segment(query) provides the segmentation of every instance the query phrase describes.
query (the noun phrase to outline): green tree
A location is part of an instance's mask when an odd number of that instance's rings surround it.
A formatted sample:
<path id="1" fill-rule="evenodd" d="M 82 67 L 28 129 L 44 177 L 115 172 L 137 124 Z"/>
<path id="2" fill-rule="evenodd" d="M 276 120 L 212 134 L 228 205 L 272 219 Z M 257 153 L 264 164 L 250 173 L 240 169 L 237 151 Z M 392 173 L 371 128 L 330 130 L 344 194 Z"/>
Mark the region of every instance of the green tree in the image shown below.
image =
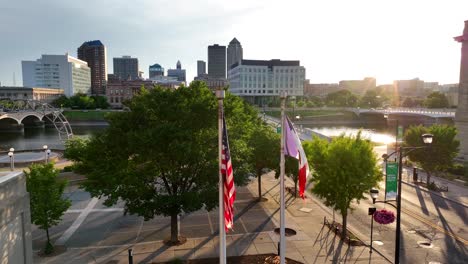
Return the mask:
<path id="1" fill-rule="evenodd" d="M 424 105 L 429 108 L 445 108 L 449 107 L 449 103 L 447 98 L 445 95 L 445 94 L 438 92 L 432 92 L 432 93 L 428 95 L 424 102 Z"/>
<path id="2" fill-rule="evenodd" d="M 59 108 L 62 107 L 70 107 L 70 102 L 68 98 L 64 95 L 62 95 L 50 103 L 55 107 Z"/>
<path id="3" fill-rule="evenodd" d="M 456 127 L 445 125 L 434 125 L 430 127 L 425 127 L 421 125 L 419 126 L 412 126 L 407 129 L 404 136 L 404 146 L 413 147 L 421 147 L 426 146 L 425 148 L 417 149 L 408 152 L 408 157 L 426 172 L 427 176 L 426 178 L 428 187 L 431 182 L 430 179 L 432 174 L 437 171 L 444 171 L 452 166 L 454 158 L 457 156 L 459 149 L 460 142 L 456 139 L 457 131 Z M 421 136 L 424 134 L 433 134 L 433 141 L 431 145 L 427 146 L 424 143 Z"/>
<path id="4" fill-rule="evenodd" d="M 377 186 L 378 182 L 383 178 L 375 156 L 371 142 L 361 137 L 360 131 L 356 136 L 349 137 L 344 134 L 334 139 L 330 142 L 324 139 L 314 138 L 313 141 L 305 142 L 304 149 L 312 169 L 312 180 L 314 184 L 311 191 L 325 200 L 325 204 L 340 212 L 342 216 L 343 234 L 341 235 L 346 235 L 348 208 L 349 210 L 353 201 L 359 202 L 361 199 L 365 198 L 363 194 L 368 192 L 371 188 Z"/>
<path id="5" fill-rule="evenodd" d="M 84 187 L 92 196 L 105 197 L 105 205 L 109 206 L 115 204 L 120 198 L 125 204 L 125 213 L 136 214 L 148 220 L 157 215 L 171 216 L 171 242 L 176 243 L 178 239 L 177 215 L 183 212 L 189 213 L 204 207 L 209 211 L 218 205 L 218 150 L 217 101 L 212 92 L 202 82 L 192 82 L 189 87 L 182 87 L 176 90 L 157 87 L 150 90 L 143 90 L 128 103 L 130 111 L 114 113 L 107 116 L 109 127 L 102 133 L 92 137 L 79 158 L 73 158 L 79 171 L 88 175 Z M 248 140 L 255 128 L 261 121 L 256 110 L 238 97 L 227 93 L 225 101 L 225 115 L 230 138 L 231 155 L 236 185 L 244 185 L 253 167 L 249 160 L 251 151 L 248 145 Z M 65 153 L 79 153 L 74 150 Z M 76 147 L 83 147 L 77 142 Z"/>
<path id="6" fill-rule="evenodd" d="M 280 153 L 280 135 L 273 131 L 271 127 L 265 125 L 261 125 L 254 128 L 252 135 L 249 140 L 249 145 L 252 149 L 251 158 L 252 159 L 251 163 L 254 164 L 255 175 L 256 175 L 258 182 L 258 191 L 259 201 L 262 197 L 261 186 L 261 176 L 265 171 L 267 169 L 273 169 L 277 167 L 279 162 L 279 155 L 274 155 Z"/>
<path id="7" fill-rule="evenodd" d="M 354 94 L 347 90 L 339 90 L 341 91 L 334 92 L 327 95 L 325 100 L 327 106 L 344 107 L 353 107 L 357 106 L 358 100 L 358 99 Z"/>
<path id="8" fill-rule="evenodd" d="M 46 231 L 47 238 L 47 242 L 44 250 L 45 254 L 49 254 L 53 252 L 53 245 L 50 243 L 49 228 L 59 223 L 64 212 L 71 206 L 71 202 L 67 199 L 63 199 L 62 195 L 67 184 L 67 181 L 62 179 L 61 180 L 57 179 L 58 175 L 58 171 L 54 167 L 52 163 L 46 164 L 33 164 L 30 168 L 30 172 L 24 171 L 26 178 L 26 186 L 30 196 L 31 219 L 33 223 Z"/>
<path id="9" fill-rule="evenodd" d="M 369 108 L 374 108 L 381 107 L 383 102 L 383 101 L 380 95 L 374 90 L 368 90 L 362 97 L 359 101 L 359 103 L 360 107 Z"/>
<path id="10" fill-rule="evenodd" d="M 91 96 L 95 103 L 95 108 L 97 108 L 106 109 L 110 107 L 110 104 L 108 102 L 107 97 L 103 96 Z"/>

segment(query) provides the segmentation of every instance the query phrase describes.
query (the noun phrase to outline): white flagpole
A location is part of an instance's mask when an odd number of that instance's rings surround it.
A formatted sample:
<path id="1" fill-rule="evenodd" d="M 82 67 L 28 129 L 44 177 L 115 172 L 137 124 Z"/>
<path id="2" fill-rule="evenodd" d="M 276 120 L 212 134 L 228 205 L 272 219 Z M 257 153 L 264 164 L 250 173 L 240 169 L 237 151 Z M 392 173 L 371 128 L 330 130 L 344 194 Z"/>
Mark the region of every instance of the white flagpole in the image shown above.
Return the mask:
<path id="1" fill-rule="evenodd" d="M 219 264 L 226 264 L 226 235 L 225 230 L 224 207 L 224 187 L 223 176 L 221 172 L 222 166 L 222 140 L 223 122 L 222 118 L 223 114 L 223 100 L 225 96 L 225 91 L 221 88 L 216 91 L 216 96 L 218 100 L 218 139 L 219 173 Z"/>
<path id="2" fill-rule="evenodd" d="M 280 263 L 285 264 L 285 254 L 286 250 L 285 235 L 285 184 L 284 180 L 285 170 L 285 159 L 284 155 L 285 137 L 284 139 L 285 134 L 285 130 L 284 123 L 285 119 L 284 112 L 285 104 L 285 100 L 287 96 L 286 92 L 280 92 L 281 104 L 281 146 L 280 169 L 280 252 Z"/>

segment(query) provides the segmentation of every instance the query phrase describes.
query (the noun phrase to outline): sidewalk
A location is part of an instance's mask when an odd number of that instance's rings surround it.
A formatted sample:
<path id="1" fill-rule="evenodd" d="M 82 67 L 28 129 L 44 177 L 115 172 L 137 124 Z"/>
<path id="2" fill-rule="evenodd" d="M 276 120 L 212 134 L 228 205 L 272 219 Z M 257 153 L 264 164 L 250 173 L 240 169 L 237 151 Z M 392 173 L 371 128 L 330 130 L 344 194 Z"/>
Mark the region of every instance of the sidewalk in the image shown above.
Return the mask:
<path id="1" fill-rule="evenodd" d="M 342 263 L 390 263 L 377 252 L 369 255 L 369 247 L 365 246 L 357 247 L 350 247 L 334 235 L 323 223 L 324 217 L 331 218 L 329 214 L 317 203 L 309 199 L 305 201 L 287 196 L 286 227 L 294 229 L 297 233 L 295 236 L 287 237 L 286 253 L 287 257 L 305 263 Z M 188 238 L 187 242 L 181 246 L 167 247 L 159 240 L 137 242 L 120 245 L 83 245 L 79 247 L 70 247 L 63 253 L 54 257 L 43 258 L 35 255 L 34 263 L 128 263 L 128 249 L 133 248 L 134 263 L 157 263 L 173 260 L 174 258 L 187 259 L 210 258 L 218 256 L 218 237 L 216 233 L 217 226 L 211 236 Z M 279 182 L 272 173 L 262 176 L 262 184 L 264 195 L 268 200 L 260 203 L 251 201 L 245 202 L 240 200 L 236 205 L 235 231 L 228 233 L 227 240 L 227 255 L 231 256 L 276 253 L 279 236 L 273 231 L 274 227 L 279 227 Z M 253 180 L 246 188 L 252 197 L 257 197 L 257 181 Z M 300 208 L 308 208 L 310 212 L 301 211 Z M 242 230 L 254 230 L 250 232 L 238 232 Z M 264 225 L 254 224 L 264 222 Z"/>
<path id="2" fill-rule="evenodd" d="M 431 192 L 441 196 L 444 198 L 449 199 L 458 203 L 468 206 L 468 188 L 458 183 L 455 183 L 451 181 L 432 175 L 430 180 L 438 185 L 443 186 L 448 186 L 448 192 L 434 192 L 427 189 L 421 186 L 417 186 L 419 188 L 428 192 Z M 403 173 L 402 178 L 403 182 L 407 184 L 412 186 L 416 186 L 413 182 L 412 178 L 412 174 L 413 169 L 408 167 L 403 167 Z M 426 173 L 420 169 L 418 169 L 418 182 L 426 182 Z"/>

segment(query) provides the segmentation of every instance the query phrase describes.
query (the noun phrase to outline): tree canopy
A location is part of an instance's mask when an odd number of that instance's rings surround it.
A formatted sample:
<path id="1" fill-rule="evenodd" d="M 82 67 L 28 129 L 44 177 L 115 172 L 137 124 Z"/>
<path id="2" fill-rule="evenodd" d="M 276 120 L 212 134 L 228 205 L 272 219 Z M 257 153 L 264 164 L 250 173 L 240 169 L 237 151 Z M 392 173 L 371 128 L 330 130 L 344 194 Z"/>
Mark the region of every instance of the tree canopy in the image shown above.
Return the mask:
<path id="1" fill-rule="evenodd" d="M 56 107 L 66 107 L 80 109 L 95 109 L 97 108 L 106 109 L 110 106 L 108 102 L 106 97 L 102 96 L 89 96 L 85 94 L 77 94 L 68 98 L 64 95 L 56 99 L 51 104 Z"/>
<path id="2" fill-rule="evenodd" d="M 341 90 L 336 92 L 330 93 L 327 95 L 325 100 L 327 106 L 346 107 L 353 107 L 357 106 L 358 103 L 358 99 L 356 95 L 347 90 Z"/>
<path id="3" fill-rule="evenodd" d="M 356 136 L 346 136 L 343 134 L 329 142 L 325 139 L 321 139 L 316 137 L 311 141 L 305 142 L 304 147 L 307 157 L 312 168 L 312 180 L 314 184 L 311 191 L 325 200 L 325 204 L 340 212 L 343 218 L 343 235 L 346 231 L 348 210 L 353 202 L 365 198 L 363 194 L 368 192 L 371 188 L 377 186 L 378 182 L 383 178 L 375 156 L 371 142 L 361 137 L 360 131 Z"/>
<path id="4" fill-rule="evenodd" d="M 49 232 L 49 228 L 59 223 L 64 212 L 71 206 L 71 202 L 67 199 L 62 198 L 62 195 L 67 184 L 67 180 L 61 180 L 57 179 L 58 175 L 58 171 L 54 167 L 55 166 L 51 163 L 46 164 L 32 164 L 29 172 L 25 171 L 26 179 L 26 186 L 30 196 L 31 220 L 33 223 L 46 231 L 47 240 L 44 252 L 48 254 L 52 253 L 53 247 L 50 241 Z"/>
<path id="5" fill-rule="evenodd" d="M 258 183 L 259 201 L 262 197 L 261 188 L 261 176 L 265 171 L 265 169 L 273 169 L 277 167 L 279 162 L 280 144 L 280 135 L 276 133 L 272 128 L 264 124 L 254 127 L 252 135 L 249 140 L 249 145 L 252 151 L 250 156 L 251 160 L 250 163 L 254 165 L 255 176 L 257 177 Z"/>
<path id="6" fill-rule="evenodd" d="M 171 216 L 171 242 L 177 242 L 177 215 L 183 212 L 189 213 L 205 207 L 209 211 L 218 205 L 218 155 L 217 100 L 210 90 L 202 82 L 192 82 L 190 86 L 174 90 L 159 87 L 149 90 L 144 89 L 128 103 L 130 111 L 114 113 L 107 116 L 109 127 L 103 132 L 93 137 L 86 144 L 68 142 L 65 155 L 76 161 L 77 170 L 88 175 L 83 187 L 94 196 L 106 197 L 105 204 L 109 206 L 114 204 L 120 199 L 124 201 L 126 212 L 143 216 L 146 220 L 158 215 Z M 249 172 L 253 171 L 253 166 L 249 161 L 251 153 L 248 143 L 253 131 L 261 122 L 257 111 L 238 97 L 227 93 L 224 103 L 234 175 L 236 185 L 246 184 Z M 76 150 L 84 146 L 84 150 Z"/>
<path id="7" fill-rule="evenodd" d="M 447 98 L 445 95 L 445 94 L 438 92 L 432 92 L 432 93 L 428 95 L 426 99 L 424 101 L 424 105 L 429 108 L 445 108 L 449 107 L 449 103 Z"/>
<path id="8" fill-rule="evenodd" d="M 404 140 L 404 146 L 409 147 L 421 147 L 426 146 L 425 148 L 417 149 L 408 152 L 408 157 L 424 170 L 427 172 L 427 184 L 430 185 L 430 178 L 431 174 L 437 171 L 443 171 L 449 168 L 453 165 L 453 160 L 458 154 L 460 142 L 456 139 L 457 131 L 456 127 L 445 125 L 434 125 L 430 127 L 425 127 L 421 125 L 419 126 L 411 126 L 405 131 Z M 422 138 L 423 134 L 433 134 L 433 142 L 429 145 L 425 145 Z"/>

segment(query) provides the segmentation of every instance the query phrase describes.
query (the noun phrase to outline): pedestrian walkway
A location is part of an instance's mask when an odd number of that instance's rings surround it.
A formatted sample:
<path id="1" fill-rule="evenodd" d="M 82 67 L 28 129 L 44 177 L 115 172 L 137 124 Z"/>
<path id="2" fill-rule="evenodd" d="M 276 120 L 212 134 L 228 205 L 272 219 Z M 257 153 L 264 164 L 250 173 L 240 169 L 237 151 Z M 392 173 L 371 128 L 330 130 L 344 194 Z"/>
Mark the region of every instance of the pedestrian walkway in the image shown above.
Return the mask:
<path id="1" fill-rule="evenodd" d="M 162 242 L 162 237 L 167 234 L 169 219 L 161 218 L 153 222 L 124 222 L 120 222 L 120 229 L 112 229 L 113 223 L 102 222 L 102 227 L 107 226 L 113 231 L 98 235 L 99 239 L 91 239 L 99 229 L 96 222 L 105 219 L 104 214 L 122 214 L 117 207 L 111 210 L 102 207 L 93 199 L 89 199 L 86 204 L 79 203 L 66 214 L 67 224 L 63 228 L 58 227 L 62 232 L 54 235 L 54 240 L 66 245 L 67 249 L 64 253 L 48 258 L 36 256 L 34 263 L 128 263 L 128 249 L 133 249 L 134 263 L 156 263 L 169 261 L 175 258 L 186 259 L 208 258 L 217 257 L 219 251 L 218 244 L 216 212 L 198 212 L 186 216 L 188 221 L 181 221 L 182 234 L 189 238 L 184 245 L 169 247 Z M 294 236 L 287 237 L 286 253 L 287 257 L 305 263 L 390 263 L 377 252 L 370 254 L 368 246 L 352 247 L 343 242 L 323 224 L 325 217 L 332 218 L 319 204 L 309 199 L 304 201 L 287 195 L 286 227 L 293 229 L 298 233 Z M 244 191 L 236 204 L 235 230 L 227 234 L 227 256 L 276 253 L 279 236 L 273 231 L 275 227 L 279 227 L 279 182 L 271 173 L 262 177 L 262 185 L 264 196 L 269 200 L 258 203 L 253 197 L 257 196 L 257 181 L 253 180 L 246 188 L 238 188 Z M 197 230 L 197 225 L 187 226 L 199 218 L 209 219 L 207 221 L 202 219 L 204 226 L 198 226 L 200 230 Z M 144 230 L 147 224 L 158 226 L 150 230 Z M 90 225 L 94 228 L 87 229 Z"/>
<path id="2" fill-rule="evenodd" d="M 431 178 L 431 182 L 433 182 L 439 186 L 443 186 L 448 188 L 448 190 L 443 192 L 432 192 L 443 197 L 457 202 L 466 206 L 468 206 L 468 188 L 458 183 L 453 182 L 433 175 Z M 409 167 L 404 167 L 403 170 L 402 181 L 410 185 L 414 186 L 413 179 L 413 169 Z M 425 172 L 419 169 L 418 170 L 418 182 L 426 182 L 426 178 L 427 176 Z M 422 189 L 430 191 L 423 187 L 417 186 Z"/>

